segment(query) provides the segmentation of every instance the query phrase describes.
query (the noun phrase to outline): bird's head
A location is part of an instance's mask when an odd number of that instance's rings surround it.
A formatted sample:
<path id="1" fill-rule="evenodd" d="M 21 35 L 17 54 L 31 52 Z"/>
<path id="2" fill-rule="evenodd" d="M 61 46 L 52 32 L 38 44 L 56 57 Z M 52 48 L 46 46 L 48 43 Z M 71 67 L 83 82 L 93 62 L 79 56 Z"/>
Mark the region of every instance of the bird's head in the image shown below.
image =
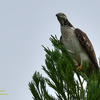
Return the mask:
<path id="1" fill-rule="evenodd" d="M 62 27 L 63 26 L 68 26 L 66 27 L 70 26 L 68 27 L 73 27 L 71 24 L 68 20 L 65 14 L 63 13 L 57 13 L 56 16 Z"/>

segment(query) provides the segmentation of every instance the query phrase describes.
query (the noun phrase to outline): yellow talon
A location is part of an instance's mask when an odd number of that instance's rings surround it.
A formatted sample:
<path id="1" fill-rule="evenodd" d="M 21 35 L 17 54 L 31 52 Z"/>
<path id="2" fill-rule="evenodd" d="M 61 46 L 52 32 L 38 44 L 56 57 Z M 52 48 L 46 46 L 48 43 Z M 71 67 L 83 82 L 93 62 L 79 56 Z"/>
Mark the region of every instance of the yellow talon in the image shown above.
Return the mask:
<path id="1" fill-rule="evenodd" d="M 82 63 L 81 65 L 77 67 L 77 71 L 80 71 L 82 68 Z"/>

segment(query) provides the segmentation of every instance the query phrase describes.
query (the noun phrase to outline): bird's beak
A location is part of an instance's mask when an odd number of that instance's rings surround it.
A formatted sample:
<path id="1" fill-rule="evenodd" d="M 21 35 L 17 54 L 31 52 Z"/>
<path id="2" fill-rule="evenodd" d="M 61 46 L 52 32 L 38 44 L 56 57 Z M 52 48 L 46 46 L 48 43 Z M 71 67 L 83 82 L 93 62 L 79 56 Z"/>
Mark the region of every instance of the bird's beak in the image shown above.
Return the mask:
<path id="1" fill-rule="evenodd" d="M 59 17 L 59 14 L 56 14 L 56 17 Z"/>
<path id="2" fill-rule="evenodd" d="M 56 15 L 56 16 L 59 22 L 61 23 L 62 22 L 62 18 L 60 16 L 58 12 Z"/>
<path id="3" fill-rule="evenodd" d="M 58 16 L 56 13 L 56 18 Z"/>

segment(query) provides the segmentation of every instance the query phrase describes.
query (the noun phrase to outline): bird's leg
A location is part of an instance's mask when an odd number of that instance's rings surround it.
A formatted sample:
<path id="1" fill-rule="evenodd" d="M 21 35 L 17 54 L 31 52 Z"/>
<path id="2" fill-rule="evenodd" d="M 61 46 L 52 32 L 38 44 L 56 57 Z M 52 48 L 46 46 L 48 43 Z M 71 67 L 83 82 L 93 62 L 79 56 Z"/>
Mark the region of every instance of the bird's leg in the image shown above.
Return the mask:
<path id="1" fill-rule="evenodd" d="M 82 68 L 82 63 L 79 67 L 76 63 L 77 69 L 77 71 L 80 71 Z"/>

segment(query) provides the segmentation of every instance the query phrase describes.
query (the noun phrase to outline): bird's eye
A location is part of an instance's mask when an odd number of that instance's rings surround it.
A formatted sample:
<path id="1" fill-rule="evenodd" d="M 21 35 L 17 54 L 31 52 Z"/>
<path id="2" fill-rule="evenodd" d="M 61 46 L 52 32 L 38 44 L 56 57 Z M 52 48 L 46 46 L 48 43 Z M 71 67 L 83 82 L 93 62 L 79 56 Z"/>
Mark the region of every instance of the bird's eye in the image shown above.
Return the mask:
<path id="1" fill-rule="evenodd" d="M 65 16 L 65 14 L 62 15 Z"/>

